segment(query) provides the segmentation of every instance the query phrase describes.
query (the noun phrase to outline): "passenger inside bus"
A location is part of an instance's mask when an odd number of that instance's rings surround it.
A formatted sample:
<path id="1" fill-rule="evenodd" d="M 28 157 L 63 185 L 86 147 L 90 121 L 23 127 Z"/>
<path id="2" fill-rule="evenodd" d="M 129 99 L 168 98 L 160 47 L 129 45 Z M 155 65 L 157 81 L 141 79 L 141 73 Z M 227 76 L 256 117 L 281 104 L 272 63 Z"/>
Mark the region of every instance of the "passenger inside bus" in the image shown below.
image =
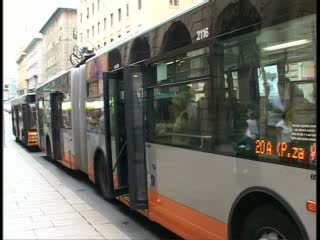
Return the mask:
<path id="1" fill-rule="evenodd" d="M 190 145 L 190 144 L 194 145 L 194 141 L 198 141 L 191 136 L 194 135 L 199 134 L 197 110 L 197 104 L 194 100 L 194 97 L 189 86 L 182 86 L 180 94 L 175 98 L 173 100 L 174 108 L 177 116 L 175 122 L 173 126 L 173 133 L 178 133 L 172 136 L 172 143 L 179 145 Z"/>

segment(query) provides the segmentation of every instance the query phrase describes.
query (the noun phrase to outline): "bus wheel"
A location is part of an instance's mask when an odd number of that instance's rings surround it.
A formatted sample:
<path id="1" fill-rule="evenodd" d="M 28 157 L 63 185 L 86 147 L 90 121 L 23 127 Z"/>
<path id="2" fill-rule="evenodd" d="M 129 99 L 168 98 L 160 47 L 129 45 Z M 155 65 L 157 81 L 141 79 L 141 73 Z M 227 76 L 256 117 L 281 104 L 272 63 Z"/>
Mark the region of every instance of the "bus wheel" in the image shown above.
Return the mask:
<path id="1" fill-rule="evenodd" d="M 97 175 L 97 183 L 99 187 L 99 189 L 104 199 L 108 200 L 112 200 L 111 199 L 108 187 L 108 182 L 107 169 L 106 162 L 102 154 L 99 154 L 96 160 L 97 160 L 97 169 L 96 167 Z"/>
<path id="2" fill-rule="evenodd" d="M 280 210 L 270 205 L 266 205 L 255 209 L 251 212 L 245 220 L 242 230 L 241 236 L 241 240 L 266 240 L 270 239 L 275 240 L 299 240 L 303 239 L 296 225 L 293 221 L 287 214 Z"/>

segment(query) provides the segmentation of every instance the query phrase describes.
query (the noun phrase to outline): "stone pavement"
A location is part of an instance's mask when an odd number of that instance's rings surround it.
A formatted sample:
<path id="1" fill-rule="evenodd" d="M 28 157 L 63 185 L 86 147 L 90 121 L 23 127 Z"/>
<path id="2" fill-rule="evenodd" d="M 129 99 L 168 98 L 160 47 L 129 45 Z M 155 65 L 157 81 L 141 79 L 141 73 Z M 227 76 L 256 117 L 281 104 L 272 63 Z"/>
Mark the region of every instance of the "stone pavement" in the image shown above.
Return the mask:
<path id="1" fill-rule="evenodd" d="M 3 150 L 4 204 L 3 226 L 4 228 L 4 239 L 130 239 L 118 229 L 106 218 L 100 214 L 69 189 L 46 169 L 42 166 L 22 147 L 13 141 L 7 140 Z"/>

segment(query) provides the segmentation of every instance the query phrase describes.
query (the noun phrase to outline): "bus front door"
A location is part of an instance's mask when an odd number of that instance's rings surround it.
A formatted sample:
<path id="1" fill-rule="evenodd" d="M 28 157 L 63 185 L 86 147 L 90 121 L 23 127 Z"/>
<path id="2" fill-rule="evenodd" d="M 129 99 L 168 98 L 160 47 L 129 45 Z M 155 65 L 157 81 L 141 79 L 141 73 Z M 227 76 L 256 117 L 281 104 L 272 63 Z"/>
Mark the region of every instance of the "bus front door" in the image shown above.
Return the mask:
<path id="1" fill-rule="evenodd" d="M 125 118 L 123 81 L 122 74 L 123 76 L 121 69 L 120 71 L 109 73 L 104 73 L 104 78 L 105 106 L 106 140 L 107 164 L 113 173 L 109 173 L 113 176 L 113 188 L 114 196 L 123 196 L 128 194 L 128 170 L 127 151 L 126 153 L 127 146 L 125 126 Z"/>
<path id="2" fill-rule="evenodd" d="M 123 69 L 125 83 L 124 90 L 124 95 L 126 99 L 125 104 L 125 122 L 127 138 L 128 172 L 129 189 L 130 199 L 130 207 L 134 209 L 147 209 L 148 205 L 147 182 L 146 167 L 145 152 L 144 129 L 144 100 L 142 72 L 142 68 L 140 65 L 128 66 Z"/>
<path id="3" fill-rule="evenodd" d="M 119 70 L 115 72 L 104 73 L 105 112 L 106 126 L 106 145 L 108 159 L 112 159 L 112 164 L 114 191 L 114 196 L 121 196 L 128 202 L 130 207 L 134 209 L 147 209 L 147 197 L 144 152 L 143 137 L 143 121 L 142 101 L 138 92 L 142 89 L 142 76 L 140 68 L 132 67 L 128 67 L 123 70 Z"/>
<path id="4" fill-rule="evenodd" d="M 61 160 L 61 151 L 60 134 L 61 120 L 62 122 L 61 115 L 61 111 L 62 93 L 56 92 L 50 94 L 51 100 L 51 127 L 52 137 L 53 155 L 53 159 L 56 160 Z"/>
<path id="5" fill-rule="evenodd" d="M 23 124 L 22 139 L 23 143 L 27 145 L 28 143 L 28 105 L 26 104 L 22 104 L 22 114 Z"/>
<path id="6" fill-rule="evenodd" d="M 19 114 L 18 107 L 16 106 L 13 107 L 13 113 L 11 114 L 15 115 L 15 129 L 14 134 L 15 132 L 16 139 L 19 139 L 19 133 L 20 135 L 19 126 Z"/>

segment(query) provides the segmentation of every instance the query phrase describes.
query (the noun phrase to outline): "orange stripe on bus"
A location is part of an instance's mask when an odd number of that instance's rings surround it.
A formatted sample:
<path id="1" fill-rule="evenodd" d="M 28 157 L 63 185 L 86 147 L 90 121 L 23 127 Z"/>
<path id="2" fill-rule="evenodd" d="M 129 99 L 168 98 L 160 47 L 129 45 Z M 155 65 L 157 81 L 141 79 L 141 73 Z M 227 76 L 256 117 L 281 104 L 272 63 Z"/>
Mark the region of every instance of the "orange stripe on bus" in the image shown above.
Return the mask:
<path id="1" fill-rule="evenodd" d="M 76 156 L 72 154 L 65 152 L 63 152 L 62 155 L 62 161 L 63 165 L 73 170 L 77 170 L 78 166 L 77 164 L 78 162 Z"/>
<path id="2" fill-rule="evenodd" d="M 94 161 L 90 160 L 88 162 L 88 175 L 90 180 L 94 183 L 95 183 L 95 178 L 94 171 L 93 162 Z"/>
<path id="3" fill-rule="evenodd" d="M 117 175 L 113 175 L 113 179 L 114 189 L 115 190 L 119 188 L 118 176 Z"/>
<path id="4" fill-rule="evenodd" d="M 38 146 L 38 143 L 36 142 L 31 142 L 33 143 L 29 142 L 28 142 L 27 146 Z"/>
<path id="5" fill-rule="evenodd" d="M 71 169 L 76 170 L 78 169 L 78 160 L 76 156 L 72 154 L 70 154 L 71 156 L 70 157 L 71 165 Z"/>
<path id="6" fill-rule="evenodd" d="M 212 218 L 206 215 L 195 210 L 185 206 L 177 202 L 159 194 L 153 191 L 149 191 L 149 218 L 152 220 L 157 222 L 181 236 L 186 239 L 210 239 L 223 240 L 227 239 L 228 234 L 227 233 L 228 229 L 227 224 Z"/>
<path id="7" fill-rule="evenodd" d="M 129 201 L 121 196 L 117 196 L 119 197 L 116 197 L 116 199 L 123 203 L 129 207 L 130 207 Z M 140 209 L 136 210 L 137 211 L 146 217 L 148 217 L 148 211 L 147 209 L 143 210 L 138 210 Z"/>

